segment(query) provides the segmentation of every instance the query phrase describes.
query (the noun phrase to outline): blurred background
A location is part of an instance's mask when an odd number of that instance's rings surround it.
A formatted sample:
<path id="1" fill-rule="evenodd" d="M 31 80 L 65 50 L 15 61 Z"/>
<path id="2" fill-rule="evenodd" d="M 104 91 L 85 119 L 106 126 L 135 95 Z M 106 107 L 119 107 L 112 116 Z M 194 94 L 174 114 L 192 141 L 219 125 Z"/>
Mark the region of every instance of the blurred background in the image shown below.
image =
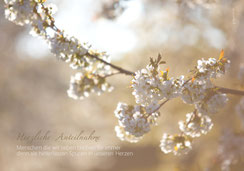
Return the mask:
<path id="1" fill-rule="evenodd" d="M 109 82 L 116 88 L 112 93 L 105 93 L 100 96 L 93 95 L 84 100 L 78 101 L 68 98 L 66 91 L 69 85 L 70 75 L 76 73 L 67 64 L 57 60 L 49 51 L 45 42 L 28 34 L 30 28 L 17 26 L 4 18 L 4 4 L 1 0 L 0 5 L 0 95 L 0 171 L 40 171 L 46 169 L 54 171 L 94 171 L 111 170 L 126 171 L 199 171 L 204 170 L 219 171 L 223 162 L 218 152 L 221 145 L 220 137 L 224 136 L 226 131 L 232 131 L 243 137 L 243 130 L 240 119 L 235 113 L 236 105 L 240 102 L 240 97 L 229 95 L 229 102 L 218 114 L 211 116 L 215 125 L 208 134 L 197 139 L 193 145 L 193 149 L 188 155 L 178 156 L 164 154 L 159 147 L 161 137 L 163 133 L 173 134 L 178 132 L 178 120 L 185 120 L 185 114 L 193 110 L 193 106 L 185 105 L 178 99 L 169 102 L 160 110 L 162 115 L 158 121 L 158 126 L 154 127 L 141 141 L 135 144 L 120 141 L 116 136 L 114 129 L 118 122 L 113 113 L 118 102 L 135 103 L 129 87 L 131 78 L 127 76 L 120 75 L 109 78 Z M 190 69 L 196 65 L 198 59 L 213 57 L 218 58 L 221 49 L 225 50 L 225 56 L 231 60 L 231 67 L 229 72 L 222 78 L 215 81 L 216 85 L 236 89 L 243 89 L 243 72 L 240 76 L 240 67 L 244 65 L 243 49 L 244 43 L 244 0 L 238 0 L 99 0 L 47 0 L 56 4 L 57 12 L 55 16 L 57 26 L 77 38 L 82 42 L 89 42 L 93 47 L 106 52 L 110 55 L 113 63 L 132 71 L 136 71 L 146 66 L 149 62 L 149 57 L 157 57 L 158 53 L 162 54 L 163 58 L 167 63 L 162 69 L 170 68 L 169 76 L 187 75 Z M 131 157 L 84 157 L 80 158 L 62 157 L 16 157 L 16 137 L 20 131 L 31 134 L 39 130 L 50 130 L 54 132 L 78 132 L 82 130 L 96 130 L 97 134 L 101 136 L 100 145 L 119 145 L 122 151 L 130 151 L 135 154 Z M 244 153 L 238 160 L 230 166 L 230 170 L 244 171 Z M 62 142 L 62 145 L 80 145 L 85 142 L 72 142 Z M 58 145 L 54 141 L 43 145 Z M 30 145 L 27 141 L 21 145 Z"/>

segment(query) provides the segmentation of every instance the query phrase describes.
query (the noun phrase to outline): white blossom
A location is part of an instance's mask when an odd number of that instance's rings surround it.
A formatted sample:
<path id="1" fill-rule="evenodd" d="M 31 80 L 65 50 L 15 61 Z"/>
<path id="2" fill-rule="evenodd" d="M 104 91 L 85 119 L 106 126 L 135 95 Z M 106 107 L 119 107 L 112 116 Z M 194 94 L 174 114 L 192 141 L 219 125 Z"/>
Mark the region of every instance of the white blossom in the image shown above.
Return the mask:
<path id="1" fill-rule="evenodd" d="M 186 121 L 180 121 L 179 123 L 179 127 L 181 131 L 185 134 L 194 138 L 195 137 L 200 137 L 202 133 L 203 134 L 207 134 L 211 129 L 213 125 L 213 124 L 210 118 L 206 115 L 201 115 L 203 114 L 192 112 L 194 113 L 190 113 L 186 114 Z"/>
<path id="2" fill-rule="evenodd" d="M 204 84 L 202 80 L 195 79 L 197 80 L 191 81 L 189 81 L 182 86 L 181 90 L 181 94 L 180 94 L 182 99 L 184 103 L 191 104 L 197 103 L 202 101 L 205 97 L 206 95 L 206 91 L 214 87 L 212 83 L 210 81 L 206 81 Z"/>
<path id="3" fill-rule="evenodd" d="M 25 24 L 29 24 L 33 18 L 34 17 L 36 17 L 33 14 L 33 10 L 36 4 L 34 0 L 4 0 L 5 3 L 7 7 L 5 10 L 5 17 L 9 20 L 15 23 L 16 24 L 23 26 Z"/>
<path id="4" fill-rule="evenodd" d="M 164 98 L 166 99 L 170 99 L 175 98 L 179 96 L 180 90 L 181 87 L 184 82 L 184 76 L 180 76 L 182 77 L 179 77 L 179 79 L 176 79 L 172 78 L 168 80 L 162 81 L 161 80 L 161 85 L 160 83 L 159 88 L 161 90 L 160 94 L 162 100 Z"/>
<path id="5" fill-rule="evenodd" d="M 134 79 L 132 81 L 133 95 L 135 96 L 136 102 L 137 104 L 141 104 L 142 106 L 146 106 L 154 102 L 155 101 L 159 101 L 161 98 L 159 92 L 160 91 L 158 87 L 161 84 L 158 76 L 155 76 L 152 74 L 155 68 L 153 66 L 149 65 L 147 65 L 146 69 L 142 69 L 142 70 L 136 72 L 135 75 Z"/>
<path id="6" fill-rule="evenodd" d="M 116 136 L 122 141 L 126 141 L 132 143 L 136 143 L 142 139 L 142 137 L 136 137 L 132 135 L 125 131 L 123 127 L 119 126 L 115 126 L 115 128 Z"/>
<path id="7" fill-rule="evenodd" d="M 82 60 L 82 56 L 86 54 L 88 51 L 87 47 L 86 47 L 79 42 L 79 40 L 74 37 L 69 37 L 67 36 L 63 37 L 62 35 L 58 34 L 54 34 L 54 36 L 48 38 L 49 47 L 50 47 L 52 53 L 60 59 L 68 62 L 74 60 L 74 58 L 79 57 L 81 58 L 80 63 L 78 63 L 78 61 L 74 61 L 74 63 L 77 62 L 77 67 L 78 66 L 82 64 L 82 62 L 86 62 L 85 59 Z"/>
<path id="8" fill-rule="evenodd" d="M 184 76 L 180 76 L 180 77 L 176 79 L 172 78 L 166 78 L 168 73 L 168 71 L 162 72 L 163 73 L 160 77 L 158 67 L 154 67 L 152 64 L 148 65 L 147 65 L 145 69 L 140 70 L 135 73 L 135 76 L 132 82 L 133 93 L 131 93 L 135 96 L 136 102 L 136 103 L 141 105 L 144 106 L 148 106 L 149 104 L 156 103 L 161 100 L 164 99 L 171 99 L 176 97 L 180 95 L 181 86 L 183 85 L 184 81 Z"/>
<path id="9" fill-rule="evenodd" d="M 136 137 L 142 137 L 142 136 L 150 131 L 150 124 L 154 124 L 159 114 L 155 112 L 153 113 L 146 113 L 146 109 L 144 107 L 137 105 L 134 106 L 125 104 L 126 103 L 118 103 L 117 107 L 114 113 L 115 113 L 115 115 L 119 120 L 119 125 L 123 128 L 126 133 L 132 135 Z"/>
<path id="10" fill-rule="evenodd" d="M 209 95 L 211 96 L 204 99 L 204 100 L 200 102 L 195 104 L 195 106 L 199 113 L 205 114 L 212 113 L 212 114 L 217 113 L 220 108 L 221 108 L 227 103 L 228 99 L 226 95 L 227 94 L 216 93 L 213 95 Z"/>
<path id="11" fill-rule="evenodd" d="M 212 78 L 216 78 L 218 75 L 218 77 L 225 73 L 226 69 L 228 69 L 230 65 L 229 66 L 230 62 L 229 60 L 217 60 L 214 58 L 210 58 L 207 60 L 203 60 L 205 59 L 199 60 L 198 59 L 198 63 L 197 67 L 199 74 L 203 75 L 206 79 Z"/>
<path id="12" fill-rule="evenodd" d="M 167 154 L 168 153 L 172 152 L 176 155 L 187 154 L 191 149 L 192 148 L 190 139 L 183 135 L 170 135 L 165 133 L 162 138 L 160 142 L 160 147 L 163 152 Z"/>
<path id="13" fill-rule="evenodd" d="M 69 90 L 68 88 L 67 92 L 69 97 L 76 99 L 83 99 L 84 97 L 88 97 L 90 93 L 95 93 L 99 95 L 103 92 L 108 91 L 112 91 L 113 87 L 111 86 L 106 82 L 105 82 L 104 78 L 95 75 L 91 75 L 80 72 L 79 72 L 72 76 L 71 77 Z"/>

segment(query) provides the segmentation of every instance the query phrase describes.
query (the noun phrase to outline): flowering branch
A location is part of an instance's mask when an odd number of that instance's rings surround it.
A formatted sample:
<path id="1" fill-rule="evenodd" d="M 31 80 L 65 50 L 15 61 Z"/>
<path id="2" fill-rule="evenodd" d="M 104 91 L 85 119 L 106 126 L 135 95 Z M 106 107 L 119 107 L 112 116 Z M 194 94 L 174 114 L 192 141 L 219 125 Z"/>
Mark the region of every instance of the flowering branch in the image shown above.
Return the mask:
<path id="1" fill-rule="evenodd" d="M 92 93 L 100 94 L 106 91 L 110 91 L 114 88 L 106 81 L 106 78 L 118 74 L 124 74 L 133 77 L 131 84 L 132 92 L 135 98 L 136 105 L 129 105 L 125 103 L 119 103 L 114 113 L 118 120 L 119 125 L 115 127 L 116 134 L 122 141 L 137 142 L 142 139 L 145 134 L 149 132 L 152 126 L 157 125 L 156 121 L 160 115 L 159 109 L 170 100 L 174 98 L 181 98 L 183 102 L 190 105 L 194 105 L 195 109 L 192 113 L 186 114 L 186 121 L 180 121 L 179 124 L 180 133 L 173 135 L 164 134 L 161 141 L 160 148 L 165 153 L 173 152 L 176 155 L 187 153 L 192 147 L 193 139 L 209 132 L 213 125 L 212 121 L 208 115 L 215 113 L 227 103 L 228 99 L 225 93 L 244 96 L 244 91 L 229 89 L 216 86 L 212 83 L 212 79 L 216 78 L 224 74 L 228 68 L 230 63 L 224 56 L 224 51 L 221 52 L 218 60 L 213 58 L 198 60 L 197 65 L 193 71 L 194 75 L 191 79 L 185 80 L 183 75 L 177 78 L 169 77 L 169 68 L 164 71 L 160 70 L 160 65 L 165 63 L 159 53 L 157 60 L 150 58 L 150 62 L 145 68 L 135 72 L 129 71 L 111 63 L 109 57 L 106 53 L 95 50 L 85 43 L 80 43 L 78 39 L 69 36 L 55 26 L 55 21 L 52 15 L 52 9 L 43 5 L 44 0 L 5 0 L 6 7 L 5 12 L 6 18 L 19 25 L 30 24 L 32 29 L 31 34 L 42 38 L 47 41 L 52 53 L 60 60 L 69 63 L 71 68 L 80 71 L 71 77 L 69 89 L 67 91 L 69 97 L 76 99 L 82 99 Z M 113 74 L 111 69 L 119 71 Z"/>
<path id="2" fill-rule="evenodd" d="M 120 73 L 131 76 L 135 76 L 135 73 L 122 68 L 111 63 L 107 62 L 102 59 L 101 59 L 94 55 L 87 54 L 87 55 L 96 59 L 104 63 L 105 64 L 110 66 L 118 71 L 120 72 L 118 73 Z M 219 92 L 224 93 L 236 95 L 239 95 L 244 96 L 244 91 L 232 89 L 220 87 L 218 86 L 215 88 L 217 88 Z M 185 84 L 192 80 L 193 79 L 189 79 L 183 84 Z M 113 73 L 112 75 L 114 75 Z"/>
<path id="3" fill-rule="evenodd" d="M 119 73 L 120 73 L 131 76 L 135 76 L 135 73 L 122 68 L 111 63 L 109 63 L 101 59 L 94 55 L 86 54 L 89 55 L 91 57 L 92 57 L 104 63 L 105 64 L 110 66 L 115 69 L 119 71 Z M 236 95 L 239 95 L 244 96 L 244 91 L 232 89 L 220 87 L 218 86 L 215 88 L 217 88 L 219 92 L 224 93 Z M 185 84 L 190 81 L 193 79 L 187 79 L 189 80 L 185 81 Z"/>

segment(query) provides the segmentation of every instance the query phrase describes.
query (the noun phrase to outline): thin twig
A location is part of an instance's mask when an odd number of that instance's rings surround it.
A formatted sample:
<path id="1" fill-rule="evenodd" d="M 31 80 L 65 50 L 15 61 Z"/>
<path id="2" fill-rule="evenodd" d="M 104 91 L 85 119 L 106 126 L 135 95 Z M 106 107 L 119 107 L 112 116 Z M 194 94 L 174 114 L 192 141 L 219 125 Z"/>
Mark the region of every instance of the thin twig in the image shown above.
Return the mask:
<path id="1" fill-rule="evenodd" d="M 169 99 L 166 100 L 160 104 L 158 108 L 155 109 L 152 113 L 153 113 L 159 110 L 163 105 L 169 101 Z"/>
<path id="2" fill-rule="evenodd" d="M 183 83 L 182 87 L 183 86 L 189 82 L 189 81 L 193 79 L 191 78 L 187 80 Z"/>
<path id="3" fill-rule="evenodd" d="M 135 73 L 122 68 L 106 61 L 98 57 L 98 56 L 87 53 L 86 55 L 90 57 L 94 58 L 105 64 L 110 66 L 115 69 L 121 73 L 125 74 L 126 75 L 135 76 Z"/>
<path id="4" fill-rule="evenodd" d="M 160 104 L 157 108 L 147 115 L 147 118 L 153 114 L 154 113 L 158 111 L 163 105 L 169 101 L 169 99 L 166 100 Z"/>

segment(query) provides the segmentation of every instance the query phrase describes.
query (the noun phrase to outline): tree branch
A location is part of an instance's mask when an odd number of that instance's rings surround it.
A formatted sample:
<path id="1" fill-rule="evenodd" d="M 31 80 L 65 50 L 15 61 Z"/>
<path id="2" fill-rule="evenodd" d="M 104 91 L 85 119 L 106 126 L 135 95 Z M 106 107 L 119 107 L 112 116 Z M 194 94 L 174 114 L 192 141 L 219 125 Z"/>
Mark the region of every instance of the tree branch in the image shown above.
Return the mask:
<path id="1" fill-rule="evenodd" d="M 98 56 L 87 53 L 86 55 L 92 58 L 94 58 L 103 63 L 110 66 L 114 69 L 120 72 L 121 73 L 125 74 L 126 75 L 135 76 L 135 73 L 122 68 L 106 61 L 98 57 Z"/>
<path id="2" fill-rule="evenodd" d="M 227 88 L 225 88 L 217 86 L 216 88 L 218 88 L 218 91 L 222 93 L 232 94 L 235 95 L 244 96 L 244 91 L 231 89 Z"/>

